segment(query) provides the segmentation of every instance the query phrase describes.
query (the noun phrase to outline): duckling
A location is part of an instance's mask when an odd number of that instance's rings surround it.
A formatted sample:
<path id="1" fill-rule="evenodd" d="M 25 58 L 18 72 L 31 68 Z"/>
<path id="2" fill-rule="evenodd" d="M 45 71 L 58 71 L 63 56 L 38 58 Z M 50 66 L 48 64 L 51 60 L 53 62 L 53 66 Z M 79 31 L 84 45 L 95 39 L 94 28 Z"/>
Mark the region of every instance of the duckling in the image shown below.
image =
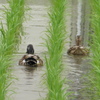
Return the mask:
<path id="1" fill-rule="evenodd" d="M 38 66 L 43 66 L 43 62 L 38 55 L 34 55 L 34 49 L 32 44 L 30 44 L 27 46 L 27 50 L 26 55 L 23 56 L 19 61 L 19 65 L 30 66 L 35 66 L 33 67 Z"/>

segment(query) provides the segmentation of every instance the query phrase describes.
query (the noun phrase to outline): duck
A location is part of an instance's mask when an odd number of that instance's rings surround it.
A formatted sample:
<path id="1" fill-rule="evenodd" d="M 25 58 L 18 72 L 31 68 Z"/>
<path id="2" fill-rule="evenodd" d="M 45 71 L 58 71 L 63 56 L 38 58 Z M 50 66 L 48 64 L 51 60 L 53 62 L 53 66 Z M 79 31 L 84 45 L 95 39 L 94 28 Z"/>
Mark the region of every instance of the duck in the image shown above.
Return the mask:
<path id="1" fill-rule="evenodd" d="M 27 50 L 26 53 L 19 61 L 19 65 L 26 66 L 30 66 L 34 67 L 39 66 L 43 66 L 43 62 L 40 58 L 39 56 L 34 54 L 34 49 L 32 44 L 30 44 L 27 46 Z"/>
<path id="2" fill-rule="evenodd" d="M 76 37 L 76 45 L 73 46 L 68 49 L 67 54 L 80 55 L 88 55 L 89 54 L 89 50 L 81 45 L 81 37 L 82 36 L 78 35 Z"/>

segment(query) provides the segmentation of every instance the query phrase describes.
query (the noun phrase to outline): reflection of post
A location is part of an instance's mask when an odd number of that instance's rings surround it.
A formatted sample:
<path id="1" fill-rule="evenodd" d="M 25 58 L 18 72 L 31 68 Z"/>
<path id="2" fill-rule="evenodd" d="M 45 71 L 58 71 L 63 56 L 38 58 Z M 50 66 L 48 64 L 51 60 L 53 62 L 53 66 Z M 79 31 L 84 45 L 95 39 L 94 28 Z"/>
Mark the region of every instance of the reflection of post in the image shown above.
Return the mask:
<path id="1" fill-rule="evenodd" d="M 78 0 L 78 3 L 77 10 L 78 8 L 77 13 L 78 13 L 77 18 L 77 35 L 81 35 L 81 20 L 82 10 L 81 12 L 82 6 L 82 1 L 80 0 Z"/>
<path id="2" fill-rule="evenodd" d="M 82 5 L 83 3 L 82 8 L 82 20 L 81 27 L 82 27 L 81 31 L 82 35 L 82 39 L 83 43 L 81 43 L 85 46 L 88 46 L 89 34 L 89 24 L 90 26 L 89 19 L 90 9 L 89 4 L 89 0 L 82 0 Z"/>
<path id="3" fill-rule="evenodd" d="M 77 28 L 77 23 L 76 25 L 77 21 L 77 0 L 71 0 L 71 46 L 72 46 L 76 43 L 75 40 L 76 42 L 75 38 L 76 40 Z"/>
<path id="4" fill-rule="evenodd" d="M 76 34 L 79 35 L 81 35 L 82 41 L 81 45 L 87 46 L 88 45 L 88 41 L 89 35 L 88 36 L 89 30 L 89 12 L 90 14 L 89 0 L 71 0 L 71 7 L 72 11 L 71 18 L 71 46 L 73 46 L 75 44 Z"/>

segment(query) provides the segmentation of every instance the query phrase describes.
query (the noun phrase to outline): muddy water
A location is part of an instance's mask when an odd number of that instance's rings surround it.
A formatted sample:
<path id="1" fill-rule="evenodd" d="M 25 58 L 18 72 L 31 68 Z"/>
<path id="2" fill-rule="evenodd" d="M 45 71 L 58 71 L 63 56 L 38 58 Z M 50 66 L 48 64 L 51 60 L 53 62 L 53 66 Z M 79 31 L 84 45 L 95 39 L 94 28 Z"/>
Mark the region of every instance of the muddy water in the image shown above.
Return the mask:
<path id="1" fill-rule="evenodd" d="M 27 14 L 31 16 L 32 18 L 24 23 L 24 30 L 26 34 L 22 38 L 22 42 L 19 48 L 19 50 L 17 56 L 16 62 L 14 67 L 14 71 L 13 72 L 14 74 L 18 79 L 19 80 L 15 82 L 15 86 L 13 86 L 17 88 L 16 91 L 17 93 L 13 95 L 13 100 L 36 100 L 44 98 L 46 96 L 45 87 L 44 88 L 42 84 L 43 76 L 44 72 L 45 74 L 45 67 L 31 68 L 23 66 L 19 66 L 18 64 L 18 60 L 25 54 L 27 45 L 29 44 L 33 44 L 35 50 L 35 54 L 39 55 L 41 58 L 42 60 L 43 58 L 43 53 L 45 50 L 46 49 L 42 46 L 43 41 L 42 37 L 44 37 L 44 35 L 46 28 L 48 20 L 46 13 L 47 7 L 43 5 L 33 5 L 35 6 L 31 6 L 30 5 L 31 9 Z"/>
<path id="2" fill-rule="evenodd" d="M 69 87 L 68 91 L 72 93 L 69 97 L 69 100 L 91 100 L 91 97 L 88 90 L 86 90 L 86 88 L 87 80 L 86 75 L 89 71 L 91 67 L 89 64 L 89 59 L 88 61 L 87 57 L 77 56 L 70 56 L 66 55 L 68 56 L 65 55 L 64 57 L 64 61 L 67 66 L 65 69 L 65 76 L 69 82 L 68 81 Z"/>
<path id="3" fill-rule="evenodd" d="M 32 17 L 27 16 L 27 20 L 28 19 L 24 24 L 24 30 L 26 34 L 23 36 L 22 37 L 22 41 L 20 45 L 18 53 L 15 55 L 13 71 L 13 75 L 19 80 L 15 80 L 15 81 L 12 86 L 16 93 L 12 95 L 12 100 L 42 100 L 46 95 L 46 88 L 42 85 L 43 79 L 43 75 L 45 72 L 45 66 L 36 68 L 31 68 L 23 66 L 19 66 L 18 63 L 19 59 L 25 54 L 27 45 L 31 43 L 32 44 L 34 45 L 35 50 L 35 54 L 39 55 L 43 61 L 43 53 L 47 50 L 40 44 L 44 42 L 42 38 L 40 37 L 45 37 L 45 31 L 48 24 L 47 9 L 49 5 L 49 2 L 45 0 L 34 0 L 31 2 L 32 1 L 28 2 L 28 3 L 31 9 L 32 10 L 28 11 L 26 15 L 30 15 Z M 66 50 L 64 54 L 63 58 L 65 65 L 65 70 L 63 76 L 66 77 L 67 80 L 69 80 L 69 90 L 67 90 L 72 92 L 72 94 L 73 95 L 69 96 L 69 100 L 91 100 L 89 96 L 88 98 L 85 94 L 84 96 L 84 86 L 85 88 L 84 81 L 85 79 L 81 78 L 89 71 L 90 67 L 88 64 L 88 61 L 86 57 L 68 56 L 66 52 L 68 50 Z M 75 34 L 78 34 L 77 33 L 77 19 L 78 17 L 76 13 L 77 13 L 77 10 L 75 10 L 75 8 L 77 9 L 78 2 L 77 0 L 70 0 L 70 4 L 72 8 L 70 11 L 71 15 L 71 16 L 68 17 L 67 27 L 68 25 L 68 32 L 69 34 L 73 32 L 74 34 L 71 34 L 72 44 L 73 45 L 75 41 Z M 68 44 L 66 44 L 66 49 L 68 48 Z M 2 0 L 3 2 L 1 3 L 6 3 Z M 70 98 L 70 97 L 74 97 L 75 98 Z M 83 8 L 85 9 L 82 5 Z M 82 33 L 82 28 L 81 31 Z M 67 85 L 66 83 L 65 85 Z"/>

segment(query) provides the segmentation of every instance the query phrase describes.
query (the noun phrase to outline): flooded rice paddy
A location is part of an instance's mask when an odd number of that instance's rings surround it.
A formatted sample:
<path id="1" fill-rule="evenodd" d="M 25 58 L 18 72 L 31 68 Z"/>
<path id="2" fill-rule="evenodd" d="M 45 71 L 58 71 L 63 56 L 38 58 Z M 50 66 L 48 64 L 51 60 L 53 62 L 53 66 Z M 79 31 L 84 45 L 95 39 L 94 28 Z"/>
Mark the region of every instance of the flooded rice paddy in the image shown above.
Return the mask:
<path id="1" fill-rule="evenodd" d="M 47 16 L 48 6 L 50 5 L 48 1 L 44 0 L 34 0 L 29 2 L 28 2 L 31 9 L 31 10 L 26 13 L 27 17 L 27 21 L 24 22 L 24 30 L 25 34 L 26 35 L 22 36 L 22 41 L 19 47 L 18 53 L 15 56 L 14 62 L 13 65 L 13 75 L 19 80 L 15 80 L 12 86 L 16 93 L 12 95 L 12 100 L 41 100 L 46 97 L 46 89 L 44 85 L 42 83 L 44 78 L 43 77 L 43 76 L 45 72 L 45 66 L 42 67 L 32 68 L 27 67 L 23 66 L 19 66 L 18 63 L 19 59 L 25 54 L 27 45 L 29 44 L 33 44 L 35 50 L 35 54 L 39 55 L 43 60 L 44 56 L 43 54 L 46 50 L 44 46 L 42 46 L 42 43 L 44 43 L 44 40 L 41 38 L 46 36 L 45 35 L 46 28 L 48 25 L 48 21 L 49 21 Z M 70 4 L 72 8 L 69 13 L 72 15 L 68 17 L 67 26 L 69 36 L 70 34 L 71 36 L 71 44 L 66 44 L 66 50 L 63 56 L 63 60 L 65 65 L 65 68 L 63 76 L 66 77 L 67 80 L 69 80 L 69 84 L 65 84 L 65 85 L 69 85 L 69 90 L 67 90 L 72 92 L 72 95 L 68 98 L 70 99 L 68 100 L 91 100 L 89 96 L 88 98 L 85 94 L 84 96 L 84 90 L 85 85 L 84 83 L 85 79 L 83 78 L 85 74 L 89 72 L 90 67 L 88 63 L 87 57 L 75 56 L 71 56 L 67 55 L 67 50 L 69 47 L 69 45 L 74 45 L 75 43 L 75 36 L 77 33 L 77 29 L 76 25 L 78 16 L 76 16 L 77 14 L 77 10 L 76 11 L 73 9 L 77 8 L 78 2 L 77 0 L 70 0 Z M 83 7 L 84 5 L 80 6 L 82 10 L 81 11 L 86 12 L 83 16 L 81 20 L 84 20 L 83 23 L 79 29 L 83 37 L 85 38 L 87 36 L 84 33 L 88 32 L 89 29 L 83 28 L 84 23 L 85 24 L 88 26 L 89 26 L 89 22 L 88 21 L 83 19 L 88 10 Z M 6 6 L 6 2 L 3 0 L 1 0 L 0 3 L 0 9 L 2 8 L 3 10 L 2 4 L 4 3 Z M 87 46 L 87 42 L 86 44 L 83 40 L 83 44 Z M 1 16 L 1 12 L 0 10 L 0 14 Z M 69 98 L 72 97 L 74 97 L 74 99 L 73 98 Z M 79 12 L 82 14 L 84 13 Z M 88 23 L 87 25 L 86 22 Z M 85 1 L 87 0 L 83 0 Z"/>

